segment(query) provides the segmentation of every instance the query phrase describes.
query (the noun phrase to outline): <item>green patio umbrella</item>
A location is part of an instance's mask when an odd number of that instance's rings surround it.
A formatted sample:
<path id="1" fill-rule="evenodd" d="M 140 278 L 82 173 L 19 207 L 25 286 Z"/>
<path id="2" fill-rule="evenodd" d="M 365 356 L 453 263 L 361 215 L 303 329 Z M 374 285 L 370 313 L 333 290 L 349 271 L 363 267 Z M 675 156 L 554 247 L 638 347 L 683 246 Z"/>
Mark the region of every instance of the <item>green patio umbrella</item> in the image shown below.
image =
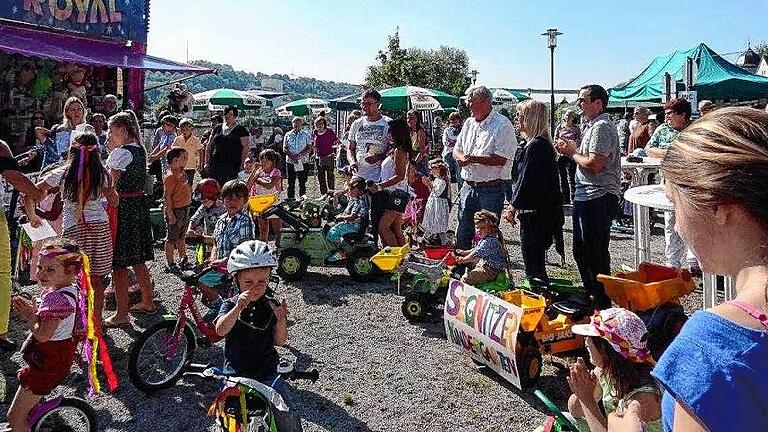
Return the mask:
<path id="1" fill-rule="evenodd" d="M 264 108 L 267 104 L 267 99 L 250 92 L 246 91 L 227 89 L 222 88 L 194 94 L 193 110 L 200 111 L 208 110 L 211 111 L 221 111 L 227 106 L 232 105 L 242 109 L 254 110 Z"/>
<path id="2" fill-rule="evenodd" d="M 291 115 L 299 116 L 316 115 L 322 112 L 329 112 L 330 110 L 327 101 L 315 98 L 306 98 L 291 102 L 281 106 L 276 109 L 277 114 L 282 116 Z"/>
<path id="3" fill-rule="evenodd" d="M 493 88 L 491 90 L 493 97 L 493 102 L 497 104 L 509 103 L 514 104 L 521 102 L 532 98 L 522 93 L 517 91 L 500 88 Z"/>
<path id="4" fill-rule="evenodd" d="M 459 98 L 441 91 L 413 86 L 401 86 L 380 91 L 382 98 L 382 109 L 390 111 L 404 111 L 409 109 L 424 110 L 434 110 L 440 108 L 452 108 L 458 106 Z"/>

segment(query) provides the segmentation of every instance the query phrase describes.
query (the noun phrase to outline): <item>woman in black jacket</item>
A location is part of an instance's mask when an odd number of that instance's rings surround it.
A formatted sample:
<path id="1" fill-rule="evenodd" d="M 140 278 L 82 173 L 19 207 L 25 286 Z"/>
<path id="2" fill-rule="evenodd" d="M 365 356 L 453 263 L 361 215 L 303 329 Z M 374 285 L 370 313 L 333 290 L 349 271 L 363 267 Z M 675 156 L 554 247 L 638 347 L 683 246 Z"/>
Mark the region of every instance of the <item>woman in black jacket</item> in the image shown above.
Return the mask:
<path id="1" fill-rule="evenodd" d="M 518 175 L 515 187 L 505 211 L 505 217 L 512 224 L 516 215 L 520 222 L 520 240 L 526 276 L 530 278 L 538 278 L 548 283 L 546 268 L 546 252 L 558 236 L 562 236 L 562 227 L 564 223 L 555 150 L 550 141 L 547 107 L 543 103 L 533 100 L 527 100 L 516 106 L 522 136 L 527 140 L 521 150 L 517 169 Z"/>

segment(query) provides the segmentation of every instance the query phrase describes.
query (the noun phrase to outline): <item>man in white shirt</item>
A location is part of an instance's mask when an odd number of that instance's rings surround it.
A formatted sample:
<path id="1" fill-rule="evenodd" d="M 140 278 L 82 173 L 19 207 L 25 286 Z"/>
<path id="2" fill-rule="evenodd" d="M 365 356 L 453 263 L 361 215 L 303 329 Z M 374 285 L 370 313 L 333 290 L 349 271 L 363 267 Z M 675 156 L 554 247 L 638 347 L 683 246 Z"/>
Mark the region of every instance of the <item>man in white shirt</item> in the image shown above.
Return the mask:
<path id="1" fill-rule="evenodd" d="M 295 199 L 295 186 L 297 178 L 299 185 L 299 196 L 302 197 L 306 194 L 306 184 L 308 176 L 308 172 L 307 168 L 308 158 L 312 151 L 311 142 L 311 135 L 308 130 L 302 129 L 304 120 L 300 117 L 294 117 L 292 123 L 293 128 L 289 132 L 285 134 L 283 141 L 283 150 L 286 156 L 287 174 L 287 184 L 288 182 L 287 195 L 289 200 Z"/>
<path id="2" fill-rule="evenodd" d="M 347 156 L 352 174 L 362 177 L 367 181 L 381 182 L 381 164 L 386 156 L 388 144 L 389 118 L 380 113 L 381 95 L 375 90 L 367 90 L 362 94 L 361 106 L 364 116 L 354 121 L 350 127 Z M 371 195 L 369 226 L 373 228 L 372 232 L 376 238 L 379 219 L 383 210 L 382 204 L 386 201 L 383 196 L 384 192 L 378 192 Z"/>
<path id="3" fill-rule="evenodd" d="M 478 86 L 467 89 L 467 102 L 471 115 L 465 122 L 457 138 L 453 153 L 454 158 L 461 169 L 461 178 L 465 181 L 459 193 L 458 226 L 456 238 L 456 247 L 460 249 L 469 249 L 474 235 L 474 214 L 481 210 L 488 210 L 500 216 L 504 201 L 504 181 L 510 178 L 512 167 L 517 146 L 513 125 L 508 118 L 492 111 L 492 95 L 489 89 L 483 86 Z"/>

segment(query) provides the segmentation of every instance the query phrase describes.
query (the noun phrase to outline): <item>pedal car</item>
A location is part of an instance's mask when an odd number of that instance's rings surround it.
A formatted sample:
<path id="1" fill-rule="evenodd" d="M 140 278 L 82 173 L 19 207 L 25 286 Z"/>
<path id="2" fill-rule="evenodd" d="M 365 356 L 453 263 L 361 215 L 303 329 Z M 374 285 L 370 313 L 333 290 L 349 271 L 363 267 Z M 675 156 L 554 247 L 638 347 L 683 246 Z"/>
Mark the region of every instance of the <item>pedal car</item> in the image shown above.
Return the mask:
<path id="1" fill-rule="evenodd" d="M 515 351 L 517 366 L 520 377 L 520 384 L 524 389 L 533 386 L 539 379 L 542 367 L 542 354 L 557 354 L 584 348 L 583 337 L 572 333 L 571 329 L 573 324 L 589 321 L 589 316 L 592 311 L 586 308 L 570 314 L 558 313 L 551 305 L 547 306 L 547 299 L 543 296 L 527 290 L 519 289 L 500 293 L 499 297 L 511 304 L 517 305 L 523 309 L 523 313 L 517 337 L 517 343 Z"/>
<path id="2" fill-rule="evenodd" d="M 648 344 L 654 358 L 658 359 L 679 332 L 687 319 L 682 306 L 679 302 L 680 298 L 691 293 L 695 287 L 695 283 L 690 273 L 686 270 L 651 263 L 643 262 L 639 266 L 637 271 L 617 273 L 616 276 L 598 275 L 598 279 L 604 286 L 609 297 L 621 307 L 634 311 L 645 323 L 649 334 Z"/>
<path id="3" fill-rule="evenodd" d="M 412 274 L 413 278 L 410 284 L 406 286 L 406 294 L 400 310 L 409 322 L 419 322 L 424 320 L 429 313 L 438 312 L 445 299 L 447 289 L 451 276 L 451 268 L 455 263 L 455 257 L 451 254 L 452 248 L 442 246 L 434 248 L 428 248 L 424 250 L 425 257 L 415 255 L 407 245 L 402 247 L 386 247 L 372 257 L 371 261 L 381 270 L 387 272 L 394 272 L 398 283 L 398 294 L 400 290 L 400 283 L 402 274 L 407 273 Z M 481 284 L 477 288 L 483 291 L 494 293 L 502 292 L 509 289 L 510 282 L 506 272 L 501 272 L 496 280 Z"/>
<path id="4" fill-rule="evenodd" d="M 372 236 L 365 233 L 368 224 L 364 223 L 359 232 L 343 235 L 338 248 L 327 240 L 325 229 L 312 227 L 298 215 L 291 212 L 285 203 L 276 204 L 276 199 L 268 199 L 263 197 L 252 197 L 249 201 L 250 210 L 265 217 L 276 215 L 283 221 L 284 225 L 279 238 L 278 266 L 277 271 L 282 278 L 289 281 L 300 280 L 305 274 L 309 265 L 318 266 L 345 267 L 354 281 L 367 281 L 377 271 L 370 261 L 377 249 Z M 332 253 L 335 259 L 330 260 Z"/>

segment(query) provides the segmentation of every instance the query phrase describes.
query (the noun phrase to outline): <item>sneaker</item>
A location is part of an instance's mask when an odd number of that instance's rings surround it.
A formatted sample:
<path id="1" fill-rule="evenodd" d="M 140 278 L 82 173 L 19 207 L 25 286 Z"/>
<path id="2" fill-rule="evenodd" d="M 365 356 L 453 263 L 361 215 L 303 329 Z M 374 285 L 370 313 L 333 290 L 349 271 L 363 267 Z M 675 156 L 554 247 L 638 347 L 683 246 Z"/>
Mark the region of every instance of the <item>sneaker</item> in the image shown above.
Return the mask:
<path id="1" fill-rule="evenodd" d="M 346 253 L 342 251 L 335 251 L 337 252 L 333 252 L 326 257 L 325 262 L 328 264 L 333 264 L 338 263 L 346 259 L 347 257 Z"/>
<path id="2" fill-rule="evenodd" d="M 175 274 L 180 272 L 180 269 L 178 265 L 174 263 L 170 264 L 168 264 L 164 269 L 165 272 L 169 273 L 173 273 Z"/>

